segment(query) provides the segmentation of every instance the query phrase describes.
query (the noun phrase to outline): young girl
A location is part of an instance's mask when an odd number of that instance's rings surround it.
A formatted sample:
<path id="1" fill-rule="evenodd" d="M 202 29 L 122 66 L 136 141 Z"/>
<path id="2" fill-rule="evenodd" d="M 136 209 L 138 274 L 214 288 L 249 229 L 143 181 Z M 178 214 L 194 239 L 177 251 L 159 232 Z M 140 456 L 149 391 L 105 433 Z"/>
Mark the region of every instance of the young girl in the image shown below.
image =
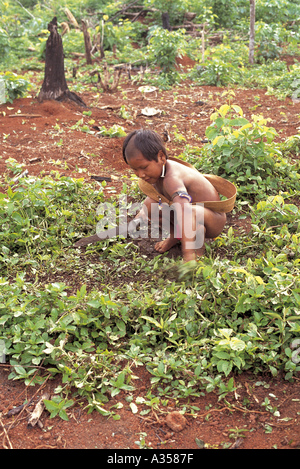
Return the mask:
<path id="1" fill-rule="evenodd" d="M 175 220 L 170 226 L 170 234 L 168 238 L 154 245 L 157 252 L 164 253 L 180 240 L 184 262 L 196 259 L 197 255 L 203 254 L 204 237 L 211 238 L 217 237 L 223 229 L 226 222 L 226 216 L 225 212 L 230 210 L 218 211 L 206 207 L 204 201 L 218 202 L 220 198 L 217 191 L 212 183 L 192 166 L 168 156 L 162 140 L 158 134 L 150 130 L 139 129 L 132 132 L 125 138 L 123 145 L 123 156 L 125 161 L 141 180 L 140 188 L 149 194 L 145 200 L 142 208 L 136 218 L 151 219 L 159 220 L 162 225 L 165 218 L 170 218 L 170 204 L 173 211 Z"/>

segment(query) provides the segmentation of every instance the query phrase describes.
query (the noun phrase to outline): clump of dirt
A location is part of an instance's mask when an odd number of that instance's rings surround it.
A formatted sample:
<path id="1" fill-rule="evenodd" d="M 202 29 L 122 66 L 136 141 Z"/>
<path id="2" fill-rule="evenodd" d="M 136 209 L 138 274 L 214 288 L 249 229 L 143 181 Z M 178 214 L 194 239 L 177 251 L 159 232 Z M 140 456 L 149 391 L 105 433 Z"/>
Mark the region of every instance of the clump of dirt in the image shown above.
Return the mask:
<path id="1" fill-rule="evenodd" d="M 179 432 L 183 430 L 186 426 L 187 425 L 187 421 L 185 417 L 179 412 L 177 411 L 173 411 L 168 414 L 166 418 L 166 423 L 169 428 L 175 432 Z"/>

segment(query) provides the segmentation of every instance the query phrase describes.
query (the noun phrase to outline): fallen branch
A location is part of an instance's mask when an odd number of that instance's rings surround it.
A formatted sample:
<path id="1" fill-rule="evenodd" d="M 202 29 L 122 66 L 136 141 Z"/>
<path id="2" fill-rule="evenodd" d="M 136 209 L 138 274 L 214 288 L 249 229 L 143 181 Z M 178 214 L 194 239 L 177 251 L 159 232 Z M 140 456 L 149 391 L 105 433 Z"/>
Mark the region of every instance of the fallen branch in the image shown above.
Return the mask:
<path id="1" fill-rule="evenodd" d="M 33 158 L 29 160 L 30 165 L 31 164 L 39 162 L 40 162 L 43 160 L 39 157 L 35 157 L 37 158 Z"/>
<path id="2" fill-rule="evenodd" d="M 109 182 L 111 181 L 111 177 L 99 176 L 92 175 L 91 178 L 92 179 L 100 182 L 105 181 Z"/>
<path id="3" fill-rule="evenodd" d="M 3 442 L 3 446 L 5 449 L 9 449 L 13 449 L 13 447 L 8 434 L 2 421 L 0 417 L 0 423 L 3 429 L 4 435 Z M 8 443 L 9 447 L 9 448 L 5 445 L 4 441 L 5 437 Z"/>
<path id="4" fill-rule="evenodd" d="M 57 446 L 49 445 L 45 444 L 41 444 L 43 445 L 40 445 L 34 448 L 35 449 L 40 449 L 45 448 L 50 449 L 48 448 L 52 449 L 56 449 L 59 447 Z"/>
<path id="5" fill-rule="evenodd" d="M 246 413 L 251 413 L 266 414 L 269 412 L 264 412 L 260 411 L 250 410 L 242 408 L 240 408 L 234 405 L 232 405 L 232 408 L 228 407 L 224 407 L 220 409 L 212 409 L 207 412 L 204 414 L 198 415 L 198 418 L 202 418 L 207 416 L 208 415 L 213 412 L 221 412 L 225 410 L 227 410 L 231 412 L 236 411 L 238 411 Z M 188 415 L 190 414 L 185 414 Z"/>
<path id="6" fill-rule="evenodd" d="M 84 53 L 74 52 L 70 52 L 70 56 L 71 55 L 77 58 L 81 57 L 85 57 L 85 54 Z"/>
<path id="7" fill-rule="evenodd" d="M 32 413 L 29 418 L 28 422 L 28 426 L 33 427 L 37 424 L 39 424 L 39 420 L 42 414 L 45 407 L 43 400 L 49 399 L 50 396 L 48 392 L 45 392 L 41 397 L 37 403 Z M 38 426 L 42 425 L 40 421 L 40 425 Z"/>
<path id="8" fill-rule="evenodd" d="M 27 169 L 23 171 L 23 172 L 16 176 L 12 179 L 12 183 L 13 183 L 11 187 L 13 187 L 18 183 L 21 178 L 23 178 L 27 177 L 28 173 L 28 170 Z"/>
<path id="9" fill-rule="evenodd" d="M 36 365 L 26 365 L 26 368 L 30 368 L 39 369 L 47 370 L 47 368 L 42 366 Z M 5 363 L 1 364 L 0 363 L 0 368 L 1 366 L 6 367 L 13 367 L 16 366 L 8 363 L 3 364 Z"/>
<path id="10" fill-rule="evenodd" d="M 115 104 L 108 104 L 110 105 L 101 106 L 99 109 L 105 110 L 106 109 L 116 110 L 121 108 L 122 104 L 118 104 L 114 105 Z"/>
<path id="11" fill-rule="evenodd" d="M 295 425 L 295 421 L 293 418 L 292 421 L 287 423 L 273 423 L 267 422 L 265 423 L 271 426 L 278 427 L 283 427 L 293 425 Z"/>
<path id="12" fill-rule="evenodd" d="M 80 30 L 80 29 L 79 25 L 77 21 L 69 9 L 67 7 L 63 9 L 65 10 L 64 11 L 70 22 L 75 28 L 75 29 Z"/>
<path id="13" fill-rule="evenodd" d="M 18 414 L 22 411 L 25 406 L 27 407 L 29 404 L 28 402 L 27 404 L 23 404 L 12 409 L 7 412 L 6 417 L 10 417 Z"/>
<path id="14" fill-rule="evenodd" d="M 28 417 L 22 417 L 22 415 L 24 411 L 27 407 L 27 405 L 26 404 L 21 410 L 19 414 L 17 414 L 16 418 L 12 421 L 8 428 L 8 431 L 12 428 L 18 425 L 20 421 Z M 45 380 L 42 384 L 37 390 L 32 397 L 30 401 L 31 403 L 35 397 L 43 388 L 46 384 L 51 375 L 49 374 Z M 34 373 L 29 383 L 28 382 L 28 386 L 30 386 L 30 384 L 35 377 L 36 375 L 36 373 Z M 23 393 L 24 393 L 27 388 L 26 388 L 19 394 L 18 399 L 19 399 Z"/>
<path id="15" fill-rule="evenodd" d="M 31 12 L 25 8 L 19 0 L 16 0 L 16 4 L 17 2 L 21 7 L 22 8 L 23 8 L 26 13 L 30 16 L 31 16 L 31 18 L 35 19 L 35 18 Z"/>
<path id="16" fill-rule="evenodd" d="M 268 412 L 252 410 L 238 407 L 236 405 L 232 405 L 232 407 L 236 410 L 241 411 L 239 412 L 250 413 L 267 414 Z M 232 412 L 232 409 L 228 409 L 231 410 Z"/>
<path id="17" fill-rule="evenodd" d="M 110 21 L 112 21 L 120 15 L 123 15 L 126 11 L 132 7 L 137 3 L 140 1 L 138 0 L 134 0 L 134 1 L 126 5 L 126 4 L 123 5 L 121 10 L 117 11 L 110 19 Z"/>
<path id="18" fill-rule="evenodd" d="M 41 118 L 42 116 L 43 115 L 35 114 L 12 114 L 7 117 L 13 118 L 17 117 L 28 118 Z"/>
<path id="19" fill-rule="evenodd" d="M 239 448 L 242 444 L 243 442 L 243 438 L 240 438 L 238 439 L 231 445 L 229 449 L 235 449 Z"/>

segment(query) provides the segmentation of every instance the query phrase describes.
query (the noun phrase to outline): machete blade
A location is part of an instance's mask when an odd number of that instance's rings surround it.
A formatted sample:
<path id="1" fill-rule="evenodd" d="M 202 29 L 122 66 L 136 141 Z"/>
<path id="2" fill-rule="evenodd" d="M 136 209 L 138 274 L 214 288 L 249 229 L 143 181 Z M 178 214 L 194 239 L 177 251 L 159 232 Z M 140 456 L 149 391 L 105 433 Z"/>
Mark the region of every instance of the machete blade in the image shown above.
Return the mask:
<path id="1" fill-rule="evenodd" d="M 120 235 L 126 238 L 130 235 L 134 236 L 132 235 L 137 233 L 137 227 L 142 224 L 142 219 L 138 218 L 131 221 L 127 224 L 125 224 L 101 231 L 96 234 L 89 237 L 86 237 L 79 240 L 74 244 L 74 247 L 81 247 L 99 242 L 105 239 L 110 239 Z"/>

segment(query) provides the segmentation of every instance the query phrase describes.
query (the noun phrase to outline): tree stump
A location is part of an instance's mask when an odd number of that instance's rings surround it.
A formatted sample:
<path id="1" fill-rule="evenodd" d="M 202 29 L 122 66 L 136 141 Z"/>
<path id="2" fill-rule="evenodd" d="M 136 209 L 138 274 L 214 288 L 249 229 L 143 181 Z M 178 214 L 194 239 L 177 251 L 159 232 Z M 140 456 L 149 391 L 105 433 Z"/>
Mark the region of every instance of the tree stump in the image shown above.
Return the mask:
<path id="1" fill-rule="evenodd" d="M 89 66 L 90 65 L 92 64 L 92 60 L 91 53 L 92 47 L 90 35 L 88 31 L 88 26 L 86 21 L 82 19 L 81 21 L 82 23 L 82 28 L 84 37 L 85 49 L 86 62 Z"/>
<path id="2" fill-rule="evenodd" d="M 171 29 L 170 23 L 169 14 L 168 12 L 164 12 L 164 14 L 163 12 L 161 16 L 162 18 L 162 23 L 163 29 L 168 29 L 166 30 L 171 31 L 172 27 Z"/>
<path id="3" fill-rule="evenodd" d="M 52 21 L 48 25 L 48 30 L 50 31 L 50 35 L 47 40 L 46 47 L 46 52 L 45 69 L 44 80 L 40 91 L 38 95 L 38 99 L 40 102 L 44 100 L 54 100 L 61 101 L 67 99 L 71 100 L 82 106 L 86 107 L 86 105 L 82 99 L 74 93 L 70 91 L 66 83 L 64 67 L 64 58 L 62 40 L 60 35 L 57 30 L 57 19 L 55 16 Z"/>

